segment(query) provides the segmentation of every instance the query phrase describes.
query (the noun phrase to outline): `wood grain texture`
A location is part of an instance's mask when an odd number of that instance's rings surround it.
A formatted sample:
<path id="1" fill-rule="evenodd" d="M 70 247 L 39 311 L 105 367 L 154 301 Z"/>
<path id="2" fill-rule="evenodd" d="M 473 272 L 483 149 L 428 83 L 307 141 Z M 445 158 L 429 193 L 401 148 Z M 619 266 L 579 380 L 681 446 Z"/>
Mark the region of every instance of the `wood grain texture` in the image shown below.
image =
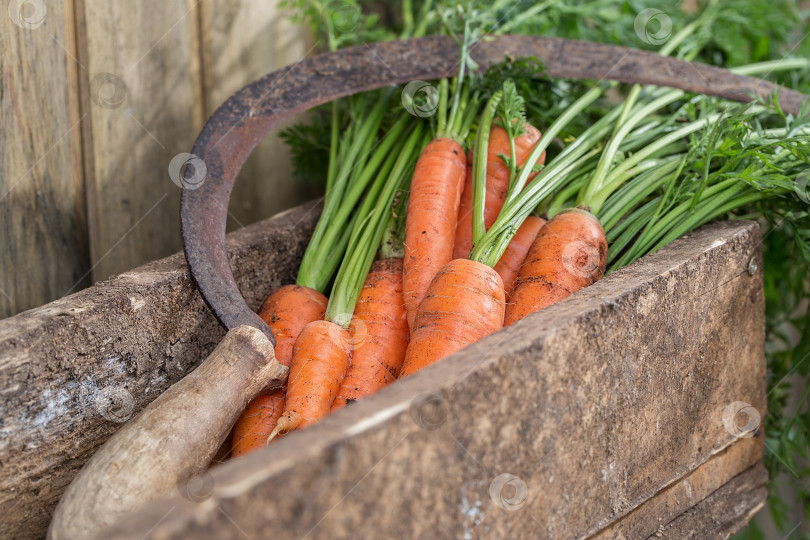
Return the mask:
<path id="1" fill-rule="evenodd" d="M 168 166 L 175 154 L 189 151 L 203 122 L 202 85 L 200 72 L 197 0 L 180 0 L 164 2 L 129 2 L 125 0 L 77 0 L 78 17 L 84 20 L 84 45 L 82 53 L 89 124 L 85 130 L 85 145 L 91 164 L 87 171 L 87 189 L 90 242 L 94 282 L 179 250 L 181 245 L 177 207 L 181 190 L 169 177 Z"/>
<path id="2" fill-rule="evenodd" d="M 729 482 L 743 470 L 752 467 L 762 460 L 764 453 L 764 431 L 759 431 L 755 436 L 741 439 L 729 447 L 710 458 L 696 469 L 676 482 L 666 487 L 650 499 L 623 517 L 588 538 L 588 540 L 601 540 L 645 538 L 656 533 L 662 525 L 672 522 L 684 513 L 695 507 Z"/>
<path id="3" fill-rule="evenodd" d="M 84 190 L 79 153 L 79 120 L 70 83 L 75 78 L 72 2 L 3 2 L 0 14 L 0 254 L 0 319 L 62 296 L 74 287 L 83 287 L 90 283 L 86 273 L 90 266 L 84 203 Z"/>
<path id="4" fill-rule="evenodd" d="M 661 525 L 656 533 L 650 536 L 647 540 L 686 540 L 690 539 L 711 540 L 724 540 L 742 529 L 765 504 L 768 493 L 767 485 L 768 475 L 764 466 L 760 462 L 739 474 L 696 506 L 691 508 L 666 525 Z"/>
<path id="5" fill-rule="evenodd" d="M 0 448 L 0 514 L 3 524 L 0 537 L 35 538 L 43 536 L 60 495 L 94 451 L 122 426 L 122 422 L 138 412 L 192 369 L 211 352 L 225 332 L 207 308 L 192 282 L 183 255 L 175 254 L 51 303 L 0 321 Z M 258 309 L 267 295 L 280 286 L 294 282 L 300 258 L 319 214 L 317 205 L 308 204 L 228 235 L 230 263 L 241 290 L 251 308 Z M 115 403 L 116 414 L 105 413 L 108 403 Z"/>
<path id="6" fill-rule="evenodd" d="M 313 52 L 313 41 L 307 27 L 291 22 L 289 13 L 279 7 L 279 1 L 252 2 L 241 0 L 201 0 L 200 5 L 205 111 L 206 118 L 232 94 L 245 85 L 272 71 L 298 62 Z M 278 129 L 266 137 L 254 151 L 242 168 L 230 200 L 229 228 L 250 224 L 282 210 L 299 204 L 312 195 L 309 188 L 293 180 L 293 171 L 287 146 L 278 136 Z M 291 119 L 285 126 L 295 122 Z"/>
<path id="7" fill-rule="evenodd" d="M 305 27 L 294 24 L 278 7 L 278 1 L 248 2 L 241 0 L 186 0 L 130 2 L 123 0 L 13 0 L 24 6 L 22 25 L 34 6 L 46 6 L 45 22 L 31 29 L 19 27 L 3 8 L 0 24 L 0 227 L 0 249 L 6 256 L 0 264 L 0 318 L 11 316 L 180 249 L 178 207 L 180 189 L 170 181 L 167 169 L 173 156 L 189 151 L 205 119 L 227 96 L 263 74 L 303 59 L 311 50 L 312 41 Z M 231 229 L 254 222 L 304 201 L 311 189 L 293 181 L 288 151 L 274 132 L 265 140 L 246 164 L 232 201 Z"/>
<path id="8" fill-rule="evenodd" d="M 211 470 L 212 489 L 206 500 L 195 504 L 175 495 L 122 519 L 104 539 L 218 538 L 236 536 L 287 538 L 406 537 L 581 538 L 591 536 L 629 515 L 722 453 L 741 443 L 724 421 L 729 404 L 744 400 L 765 417 L 764 304 L 761 273 L 747 274 L 750 258 L 762 263 L 757 224 L 725 222 L 704 227 L 558 303 L 519 322 L 260 451 Z M 743 445 L 722 476 L 743 471 L 758 454 L 761 436 L 750 454 Z M 658 513 L 653 511 L 640 531 L 659 526 Z M 711 481 L 695 483 L 695 491 L 712 492 Z M 505 474 L 514 476 L 511 486 L 495 484 Z"/>
<path id="9" fill-rule="evenodd" d="M 276 360 L 272 343 L 260 330 L 246 326 L 240 326 L 229 331 L 207 359 L 191 373 L 170 387 L 110 439 L 82 469 L 61 498 L 48 531 L 48 539 L 65 540 L 92 537 L 123 515 L 176 490 L 187 497 L 193 496 L 194 489 L 189 480 L 205 470 L 239 415 L 250 401 L 265 387 L 280 389 L 286 380 L 288 369 Z"/>

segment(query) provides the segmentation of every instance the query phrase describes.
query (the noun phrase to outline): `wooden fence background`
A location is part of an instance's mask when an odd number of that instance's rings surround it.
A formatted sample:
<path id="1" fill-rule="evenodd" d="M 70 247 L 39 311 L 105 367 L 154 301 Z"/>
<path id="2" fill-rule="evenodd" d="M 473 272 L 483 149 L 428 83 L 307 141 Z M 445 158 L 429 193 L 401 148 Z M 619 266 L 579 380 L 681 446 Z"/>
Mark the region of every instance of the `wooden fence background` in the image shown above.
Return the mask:
<path id="1" fill-rule="evenodd" d="M 0 319 L 68 294 L 97 281 L 181 249 L 179 222 L 180 189 L 169 179 L 168 166 L 174 156 L 190 149 L 206 118 L 232 93 L 258 76 L 300 60 L 313 52 L 313 42 L 307 30 L 290 22 L 275 0 L 3 0 L 0 12 L 0 251 Z M 246 164 L 231 201 L 231 226 L 251 223 L 305 199 L 306 189 L 292 181 L 291 167 L 282 142 L 270 134 Z"/>

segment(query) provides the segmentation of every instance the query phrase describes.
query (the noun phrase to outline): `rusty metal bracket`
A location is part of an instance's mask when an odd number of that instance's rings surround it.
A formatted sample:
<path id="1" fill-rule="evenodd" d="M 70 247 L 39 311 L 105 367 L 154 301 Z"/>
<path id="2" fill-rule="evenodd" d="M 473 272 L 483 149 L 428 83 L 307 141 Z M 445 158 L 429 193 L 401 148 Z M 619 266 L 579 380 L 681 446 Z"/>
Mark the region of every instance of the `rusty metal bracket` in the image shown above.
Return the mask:
<path id="1" fill-rule="evenodd" d="M 451 37 L 431 36 L 406 40 L 363 45 L 313 57 L 271 73 L 244 87 L 219 107 L 205 125 L 191 152 L 205 165 L 206 177 L 184 187 L 181 203 L 181 220 L 184 251 L 192 273 L 207 304 L 226 329 L 246 324 L 259 329 L 276 342 L 268 326 L 247 305 L 236 284 L 229 263 L 225 240 L 227 209 L 234 182 L 247 157 L 265 135 L 285 120 L 310 108 L 347 95 L 414 80 L 430 80 L 455 75 L 458 65 L 457 46 Z M 484 69 L 509 57 L 514 58 L 535 56 L 545 63 L 549 77 L 584 79 L 605 79 L 678 88 L 686 91 L 745 101 L 754 96 L 766 96 L 779 88 L 781 106 L 787 113 L 798 114 L 804 95 L 755 78 L 740 76 L 719 68 L 662 57 L 658 54 L 616 46 L 552 38 L 504 35 L 491 40 L 478 42 L 471 50 L 472 57 Z"/>

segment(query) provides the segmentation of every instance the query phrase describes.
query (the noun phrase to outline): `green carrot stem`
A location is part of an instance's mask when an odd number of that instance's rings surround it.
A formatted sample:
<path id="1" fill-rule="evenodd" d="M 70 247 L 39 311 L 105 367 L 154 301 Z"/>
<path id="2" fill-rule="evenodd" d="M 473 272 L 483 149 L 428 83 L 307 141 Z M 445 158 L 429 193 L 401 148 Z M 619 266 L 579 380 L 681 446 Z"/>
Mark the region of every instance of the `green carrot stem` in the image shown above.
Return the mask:
<path id="1" fill-rule="evenodd" d="M 464 119 L 461 125 L 461 128 L 458 134 L 461 139 L 466 139 L 472 128 L 473 123 L 474 124 L 478 114 L 478 107 L 468 105 L 465 110 Z M 470 103 L 479 103 L 480 95 L 477 91 L 470 98 Z"/>
<path id="2" fill-rule="evenodd" d="M 333 250 L 335 245 L 334 238 L 344 230 L 351 208 L 356 202 L 356 191 L 349 186 L 349 201 L 344 198 L 350 178 L 353 176 L 354 167 L 362 148 L 367 147 L 369 138 L 373 139 L 380 127 L 388 100 L 393 92 L 387 91 L 377 102 L 358 130 L 352 133 L 351 141 L 341 160 L 333 185 L 325 198 L 323 211 L 302 260 L 296 282 L 300 285 L 324 292 L 332 277 L 324 263 L 327 258 L 334 255 Z M 374 164 L 379 163 L 378 159 L 373 161 Z"/>
<path id="3" fill-rule="evenodd" d="M 570 163 L 578 160 L 589 151 L 589 158 L 598 150 L 593 147 L 609 132 L 619 113 L 618 109 L 614 109 L 585 130 L 575 141 L 570 144 L 548 164 L 544 168 L 511 202 L 507 202 L 493 225 L 487 233 L 490 238 L 499 233 L 499 227 L 505 226 L 523 211 L 525 215 L 545 198 L 558 189 L 565 178 L 559 174 L 559 170 L 566 170 Z M 539 155 L 550 143 L 550 139 L 564 127 L 563 122 L 567 124 L 585 105 L 578 100 L 567 109 L 549 128 L 546 134 L 534 148 L 522 170 L 517 184 L 523 185 Z M 582 96 L 595 99 L 600 92 L 589 95 L 590 91 Z"/>
<path id="4" fill-rule="evenodd" d="M 529 155 L 516 181 L 517 185 L 525 186 L 533 168 L 541 156 L 563 129 L 579 114 L 589 105 L 601 96 L 604 91 L 597 85 L 584 94 L 566 109 L 548 128 L 543 136 Z M 526 196 L 526 191 L 539 181 L 537 176 L 529 186 L 525 187 L 522 192 L 515 191 L 508 193 L 504 205 L 505 209 L 517 200 L 519 195 L 522 197 Z M 570 145 L 563 152 L 569 151 Z"/>
<path id="5" fill-rule="evenodd" d="M 560 3 L 560 0 L 548 0 L 536 4 L 518 15 L 512 17 L 492 33 L 497 34 L 504 34 L 520 26 L 524 22 L 540 13 L 552 5 Z"/>
<path id="6" fill-rule="evenodd" d="M 642 105 L 622 122 L 621 121 L 628 109 L 623 107 L 621 110 L 620 123 L 605 149 L 592 179 L 580 200 L 582 204 L 589 206 L 593 209 L 591 198 L 598 192 L 604 188 L 604 183 L 608 177 L 608 169 L 613 165 L 613 161 L 623 140 L 640 121 L 661 108 L 680 99 L 685 93 L 679 90 L 673 90 L 647 104 Z M 615 181 L 612 186 L 615 189 L 621 184 Z M 602 196 L 609 195 L 609 193 L 602 193 Z"/>
<path id="7" fill-rule="evenodd" d="M 486 175 L 489 137 L 491 126 L 494 119 L 495 112 L 502 98 L 502 91 L 497 91 L 489 99 L 481 115 L 477 133 L 474 155 L 473 179 L 472 239 L 474 244 L 480 240 L 486 232 L 485 217 Z"/>
<path id="8" fill-rule="evenodd" d="M 588 180 L 588 174 L 581 174 L 571 180 L 569 184 L 562 189 L 559 193 L 555 195 L 553 200 L 548 206 L 546 213 L 549 219 L 553 218 L 558 213 L 562 210 L 575 205 L 569 204 L 569 203 L 582 188 Z"/>
<path id="9" fill-rule="evenodd" d="M 688 213 L 691 205 L 691 201 L 687 201 L 677 205 L 669 210 L 655 222 L 643 240 L 634 242 L 632 247 L 617 263 L 620 267 L 632 260 L 636 260 L 638 253 L 647 253 L 651 248 L 683 215 Z M 721 197 L 731 196 L 743 189 L 737 179 L 730 179 L 711 186 L 705 190 L 704 195 L 706 199 L 712 198 L 719 193 Z"/>
<path id="10" fill-rule="evenodd" d="M 635 238 L 638 233 L 638 229 L 648 222 L 655 211 L 661 197 L 660 196 L 647 202 L 627 215 L 618 225 L 606 232 L 606 236 L 609 246 L 608 263 L 619 257 L 631 241 Z"/>
<path id="11" fill-rule="evenodd" d="M 810 67 L 810 58 L 783 58 L 785 59 L 767 61 L 729 68 L 730 71 L 736 74 L 748 76 L 781 71 L 788 71 Z"/>
<path id="12" fill-rule="evenodd" d="M 674 173 L 666 177 L 666 187 L 663 195 L 653 214 L 647 222 L 637 240 L 640 244 L 646 242 L 654 223 L 657 222 L 666 205 L 671 203 L 671 199 L 676 183 L 685 164 L 685 158 L 679 163 L 677 168 Z"/>
<path id="13" fill-rule="evenodd" d="M 634 176 L 638 175 L 633 181 L 627 183 L 615 192 L 615 196 L 608 199 L 600 212 L 598 216 L 606 231 L 610 230 L 623 216 L 662 184 L 675 171 L 679 169 L 679 162 L 683 162 L 684 157 L 681 153 L 663 158 L 640 163 L 638 167 L 632 169 L 627 173 Z"/>
<path id="14" fill-rule="evenodd" d="M 400 224 L 401 221 L 397 215 L 392 213 L 389 217 L 388 223 L 384 230 L 379 251 L 380 259 L 399 258 L 404 258 L 404 232 Z"/>
<path id="15" fill-rule="evenodd" d="M 332 121 L 330 139 L 330 146 L 328 166 L 327 176 L 326 191 L 328 193 L 332 187 L 337 173 L 337 156 L 339 136 L 339 130 L 338 101 L 336 100 L 331 103 Z"/>
<path id="16" fill-rule="evenodd" d="M 464 28 L 462 40 L 460 62 L 458 75 L 455 79 L 455 89 L 453 101 L 448 122 L 448 126 L 452 126 L 455 121 L 456 115 L 459 111 L 461 92 L 463 86 L 468 59 L 470 41 L 470 37 L 472 9 L 472 0 L 467 0 L 467 7 L 464 19 Z M 452 137 L 456 135 L 455 133 L 447 134 Z"/>
<path id="17" fill-rule="evenodd" d="M 470 97 L 470 89 L 469 85 L 464 85 L 461 96 L 461 102 L 459 112 L 453 120 L 453 123 L 451 128 L 451 132 L 457 135 L 459 141 L 463 141 L 467 135 L 463 131 L 464 126 L 468 109 Z"/>
<path id="18" fill-rule="evenodd" d="M 643 160 L 648 158 L 664 147 L 686 136 L 699 130 L 718 119 L 721 115 L 716 113 L 688 124 L 681 128 L 676 130 L 657 140 L 643 149 L 635 153 L 620 164 L 616 165 L 605 181 L 604 187 L 590 197 L 583 200 L 583 204 L 588 205 L 593 213 L 598 214 L 607 197 L 620 186 L 625 172 Z"/>
<path id="19" fill-rule="evenodd" d="M 653 112 L 664 106 L 679 99 L 685 93 L 681 91 L 670 92 L 646 105 L 637 112 L 633 111 L 643 86 L 637 83 L 631 89 L 621 107 L 621 113 L 613 134 L 603 154 L 592 180 L 587 186 L 580 199 L 581 204 L 592 207 L 589 199 L 604 187 L 604 183 L 622 140 L 627 136 L 633 127 Z M 715 12 L 713 7 L 717 0 L 710 0 L 707 6 L 697 19 L 693 21 L 669 39 L 659 52 L 660 56 L 669 56 L 685 39 L 691 35 L 702 25 L 713 19 Z M 614 190 L 619 186 L 614 184 Z"/>
<path id="20" fill-rule="evenodd" d="M 432 9 L 432 0 L 427 0 L 423 2 L 418 19 L 419 22 L 411 37 L 419 37 L 424 36 L 429 26 L 436 18 L 436 13 Z M 407 35 L 402 37 L 408 37 Z"/>
<path id="21" fill-rule="evenodd" d="M 528 202 L 514 209 L 512 218 L 501 225 L 494 234 L 495 225 L 491 228 L 480 242 L 474 246 L 469 258 L 492 267 L 497 264 L 518 228 L 532 212 L 534 208 Z M 599 149 L 593 149 L 589 152 L 571 156 L 542 171 L 551 171 L 547 178 L 549 187 L 552 192 L 565 179 L 590 159 L 597 155 Z"/>
<path id="22" fill-rule="evenodd" d="M 403 0 L 402 6 L 403 28 L 403 37 L 409 35 L 413 29 L 414 25 L 413 11 L 412 0 Z"/>
<path id="23" fill-rule="evenodd" d="M 441 79 L 439 84 L 440 86 L 440 92 L 438 116 L 438 122 L 437 131 L 438 137 L 447 132 L 447 126 L 448 122 L 447 113 L 448 91 L 448 83 L 447 79 Z"/>
<path id="24" fill-rule="evenodd" d="M 390 170 L 380 172 L 375 180 L 373 188 L 361 207 L 347 250 L 337 274 L 324 319 L 348 328 L 359 295 L 380 243 L 388 221 L 390 208 L 396 194 L 412 175 L 413 169 L 423 137 L 423 124 L 418 123 L 406 141 L 398 146 L 397 151 L 391 154 L 387 163 L 393 162 Z"/>

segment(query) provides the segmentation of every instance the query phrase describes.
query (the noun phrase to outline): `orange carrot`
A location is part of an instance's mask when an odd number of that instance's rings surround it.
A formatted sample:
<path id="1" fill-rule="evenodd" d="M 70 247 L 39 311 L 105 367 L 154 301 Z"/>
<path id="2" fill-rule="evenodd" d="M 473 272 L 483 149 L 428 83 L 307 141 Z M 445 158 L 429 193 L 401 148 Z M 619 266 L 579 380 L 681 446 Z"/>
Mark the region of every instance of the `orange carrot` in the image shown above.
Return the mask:
<path id="1" fill-rule="evenodd" d="M 569 209 L 558 214 L 541 229 L 532 245 L 520 270 L 510 301 L 506 308 L 505 325 L 511 324 L 531 313 L 535 312 L 560 300 L 600 279 L 605 272 L 608 248 L 604 230 L 598 219 L 588 211 L 581 209 Z"/>
<path id="2" fill-rule="evenodd" d="M 547 221 L 536 216 L 529 216 L 517 231 L 506 250 L 494 268 L 502 278 L 507 301 L 511 295 L 514 288 L 514 282 L 518 275 L 521 266 L 526 258 L 528 252 L 538 233 Z"/>
<path id="3" fill-rule="evenodd" d="M 337 395 L 338 390 L 349 366 L 351 357 L 351 336 L 341 325 L 327 321 L 315 321 L 308 324 L 303 330 L 296 341 L 288 378 L 285 407 L 274 429 L 268 438 L 268 442 L 278 434 L 313 424 L 328 413 Z"/>
<path id="4" fill-rule="evenodd" d="M 442 268 L 432 281 L 424 299 L 419 307 L 400 377 L 409 375 L 500 329 L 503 325 L 505 299 L 503 282 L 497 272 L 487 265 L 466 259 L 455 259 Z"/>
<path id="5" fill-rule="evenodd" d="M 452 259 L 459 204 L 466 174 L 466 161 L 463 149 L 460 144 L 451 138 L 441 137 L 430 142 L 421 153 L 416 165 L 411 184 L 406 223 L 405 254 L 403 265 L 403 293 L 409 326 L 413 332 L 417 310 L 433 278 L 440 269 Z"/>
<path id="6" fill-rule="evenodd" d="M 235 424 L 233 432 L 233 440 L 231 448 L 231 457 L 235 458 L 261 448 L 265 446 L 268 437 L 275 426 L 284 409 L 285 397 L 284 391 L 279 391 L 269 395 L 262 395 L 252 400 Z"/>
<path id="7" fill-rule="evenodd" d="M 259 316 L 267 323 L 276 339 L 275 354 L 277 359 L 282 365 L 289 366 L 292 359 L 293 346 L 298 336 L 305 326 L 311 322 L 323 318 L 327 304 L 327 298 L 321 293 L 311 288 L 298 285 L 286 285 L 273 292 L 264 302 L 259 311 Z"/>
<path id="8" fill-rule="evenodd" d="M 288 367 L 292 359 L 293 344 L 305 326 L 313 321 L 322 319 L 326 310 L 327 299 L 323 294 L 311 288 L 298 285 L 287 285 L 278 289 L 268 296 L 260 308 L 259 315 L 268 325 L 276 338 L 275 355 L 279 363 Z M 261 395 L 251 401 L 237 420 L 231 450 L 232 457 L 246 454 L 263 446 L 282 411 L 278 409 L 278 414 L 271 414 L 273 409 L 268 407 L 268 403 L 284 399 L 284 391 L 269 395 Z"/>
<path id="9" fill-rule="evenodd" d="M 490 131 L 487 153 L 486 182 L 486 191 L 484 211 L 485 224 L 487 228 L 491 226 L 498 216 L 504 204 L 509 186 L 510 172 L 501 156 L 510 156 L 511 152 L 508 133 L 502 126 L 493 126 Z M 472 247 L 472 221 L 473 199 L 472 171 L 468 169 L 459 210 L 453 254 L 453 258 L 467 258 Z M 515 150 L 518 168 L 523 166 L 532 150 L 541 137 L 540 132 L 532 125 L 525 123 L 525 132 L 515 138 Z M 539 158 L 538 163 L 543 164 L 545 160 L 545 151 Z M 533 173 L 529 178 L 529 181 L 537 174 Z"/>
<path id="10" fill-rule="evenodd" d="M 349 330 L 353 346 L 351 363 L 338 392 L 338 396 L 332 406 L 332 411 L 342 408 L 348 403 L 372 394 L 393 381 L 398 375 L 404 359 L 409 334 L 402 293 L 402 258 L 391 258 L 374 261 L 358 300 Z"/>

